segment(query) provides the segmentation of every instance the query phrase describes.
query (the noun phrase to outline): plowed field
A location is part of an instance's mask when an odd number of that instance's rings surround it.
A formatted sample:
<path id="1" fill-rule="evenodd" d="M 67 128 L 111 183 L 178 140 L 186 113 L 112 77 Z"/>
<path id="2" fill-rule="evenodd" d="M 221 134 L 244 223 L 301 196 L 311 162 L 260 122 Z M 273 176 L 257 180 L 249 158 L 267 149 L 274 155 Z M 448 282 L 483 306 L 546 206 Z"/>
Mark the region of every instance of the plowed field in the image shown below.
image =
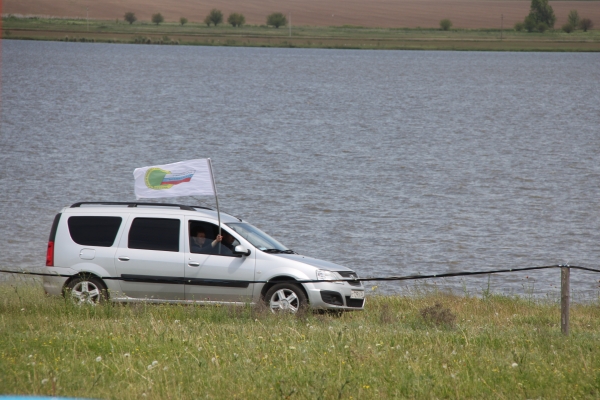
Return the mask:
<path id="1" fill-rule="evenodd" d="M 285 1 L 265 0 L 178 0 L 172 1 L 156 0 L 4 0 L 2 12 L 6 14 L 85 18 L 88 12 L 90 19 L 122 19 L 125 12 L 134 12 L 140 21 L 149 21 L 152 14 L 159 12 L 169 21 L 176 21 L 185 16 L 191 22 L 201 22 L 212 8 L 219 8 L 226 17 L 230 12 L 238 12 L 244 14 L 247 24 L 265 24 L 267 14 L 274 12 L 282 12 L 289 16 L 291 12 L 292 25 L 333 26 L 351 25 L 370 27 L 422 27 L 427 28 L 438 27 L 440 19 L 449 18 L 452 22 L 454 28 L 500 28 L 502 22 L 505 28 L 511 28 L 515 22 L 520 21 L 528 14 L 530 2 L 526 0 L 507 0 L 503 1 L 487 0 L 292 0 Z M 557 18 L 556 28 L 565 23 L 570 10 L 577 9 L 581 18 L 589 18 L 600 26 L 600 1 L 550 1 Z"/>

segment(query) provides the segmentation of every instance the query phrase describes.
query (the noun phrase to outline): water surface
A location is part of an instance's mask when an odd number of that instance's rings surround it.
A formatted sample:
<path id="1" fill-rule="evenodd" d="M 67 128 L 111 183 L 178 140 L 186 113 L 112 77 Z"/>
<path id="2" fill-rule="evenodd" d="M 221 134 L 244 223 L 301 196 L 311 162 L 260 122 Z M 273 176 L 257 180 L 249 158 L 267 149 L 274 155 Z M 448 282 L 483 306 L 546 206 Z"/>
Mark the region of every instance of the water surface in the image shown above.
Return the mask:
<path id="1" fill-rule="evenodd" d="M 2 73 L 0 238 L 4 244 L 0 257 L 0 267 L 42 266 L 52 217 L 64 206 L 80 201 L 134 201 L 132 170 L 137 167 L 207 157 L 213 158 L 221 208 L 253 223 L 298 252 L 346 265 L 364 276 L 423 274 L 567 263 L 600 268 L 600 54 L 392 51 L 236 48 L 3 41 Z M 556 270 L 491 276 L 491 291 L 521 295 L 556 296 L 560 273 Z M 571 286 L 577 298 L 597 298 L 600 274 L 573 271 Z M 456 291 L 477 294 L 488 287 L 487 277 L 442 279 L 434 283 Z M 377 285 L 384 293 L 404 291 L 405 284 Z M 186 204 L 214 203 L 213 199 L 180 198 L 174 200 Z"/>

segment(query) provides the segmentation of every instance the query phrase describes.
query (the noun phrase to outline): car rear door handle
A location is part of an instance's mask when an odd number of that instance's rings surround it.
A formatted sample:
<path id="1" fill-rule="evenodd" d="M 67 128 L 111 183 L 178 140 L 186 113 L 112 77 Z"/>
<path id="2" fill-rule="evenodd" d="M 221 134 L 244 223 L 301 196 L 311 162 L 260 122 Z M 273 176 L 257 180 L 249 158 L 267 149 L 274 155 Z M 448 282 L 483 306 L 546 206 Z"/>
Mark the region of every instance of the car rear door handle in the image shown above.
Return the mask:
<path id="1" fill-rule="evenodd" d="M 189 261 L 188 264 L 189 266 L 194 267 L 199 267 L 200 265 L 200 263 L 195 261 Z"/>
<path id="2" fill-rule="evenodd" d="M 123 261 L 129 261 L 130 259 L 131 258 L 124 256 L 120 256 L 122 257 L 118 257 L 118 260 Z"/>

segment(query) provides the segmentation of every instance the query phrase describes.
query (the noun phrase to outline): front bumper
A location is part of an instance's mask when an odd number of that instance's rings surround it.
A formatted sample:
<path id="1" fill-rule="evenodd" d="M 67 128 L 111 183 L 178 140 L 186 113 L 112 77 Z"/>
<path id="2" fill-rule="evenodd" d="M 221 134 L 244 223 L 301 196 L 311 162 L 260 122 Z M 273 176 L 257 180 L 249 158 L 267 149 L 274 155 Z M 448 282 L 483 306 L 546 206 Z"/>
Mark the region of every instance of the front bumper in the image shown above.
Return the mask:
<path id="1" fill-rule="evenodd" d="M 350 310 L 364 310 L 365 299 L 355 299 L 351 298 L 352 291 L 359 291 L 364 292 L 364 287 L 351 285 L 347 282 L 338 283 L 325 281 L 322 283 L 317 283 L 305 285 L 308 295 L 310 304 L 312 308 L 323 309 Z"/>

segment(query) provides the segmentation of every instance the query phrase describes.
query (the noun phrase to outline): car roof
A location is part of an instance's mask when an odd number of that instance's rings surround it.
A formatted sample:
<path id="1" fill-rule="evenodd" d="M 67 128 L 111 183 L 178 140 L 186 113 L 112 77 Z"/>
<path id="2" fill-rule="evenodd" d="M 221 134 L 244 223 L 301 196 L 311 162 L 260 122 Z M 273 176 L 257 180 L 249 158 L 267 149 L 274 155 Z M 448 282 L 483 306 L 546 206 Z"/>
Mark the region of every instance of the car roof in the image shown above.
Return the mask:
<path id="1" fill-rule="evenodd" d="M 194 206 L 166 203 L 121 202 L 79 202 L 65 208 L 60 212 L 68 214 L 94 214 L 96 213 L 105 215 L 113 211 L 117 211 L 122 213 L 141 214 L 174 215 L 180 216 L 197 217 L 218 221 L 218 214 L 216 210 L 205 206 Z M 221 222 L 225 223 L 232 222 L 241 222 L 242 219 L 220 211 Z"/>

